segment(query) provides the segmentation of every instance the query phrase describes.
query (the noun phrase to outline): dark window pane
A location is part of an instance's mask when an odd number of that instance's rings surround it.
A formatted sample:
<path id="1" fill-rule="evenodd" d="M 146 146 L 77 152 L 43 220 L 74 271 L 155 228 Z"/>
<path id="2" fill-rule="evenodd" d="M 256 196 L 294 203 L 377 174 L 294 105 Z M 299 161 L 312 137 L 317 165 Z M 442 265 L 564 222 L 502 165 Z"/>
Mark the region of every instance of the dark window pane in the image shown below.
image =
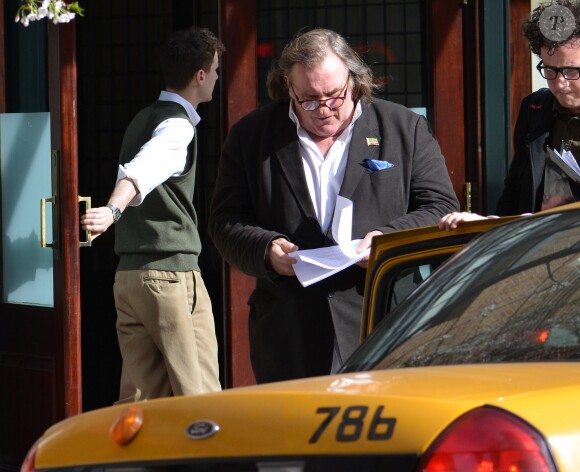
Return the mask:
<path id="1" fill-rule="evenodd" d="M 318 0 L 314 1 L 292 0 L 258 0 L 258 44 L 264 44 L 258 59 L 258 81 L 259 105 L 269 103 L 265 84 L 267 73 L 285 45 L 302 28 L 322 27 L 332 29 L 343 35 L 371 67 L 377 84 L 384 85 L 375 95 L 407 106 L 428 108 L 429 98 L 427 94 L 429 78 L 425 74 L 426 68 L 422 66 L 426 62 L 424 20 L 426 8 L 426 0 Z"/>

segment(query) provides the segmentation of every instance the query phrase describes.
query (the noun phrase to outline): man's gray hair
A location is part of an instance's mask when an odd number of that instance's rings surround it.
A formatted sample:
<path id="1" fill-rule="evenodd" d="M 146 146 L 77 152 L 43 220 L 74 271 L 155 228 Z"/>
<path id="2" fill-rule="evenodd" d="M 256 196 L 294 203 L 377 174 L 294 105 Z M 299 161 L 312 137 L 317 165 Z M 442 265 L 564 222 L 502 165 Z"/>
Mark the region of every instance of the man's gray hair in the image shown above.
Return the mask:
<path id="1" fill-rule="evenodd" d="M 373 92 L 376 87 L 373 83 L 372 71 L 369 67 L 341 35 L 331 30 L 318 28 L 297 35 L 285 47 L 278 62 L 278 67 L 272 69 L 268 74 L 267 83 L 268 92 L 271 99 L 275 101 L 281 101 L 286 100 L 290 97 L 287 82 L 290 78 L 292 69 L 295 64 L 301 64 L 308 68 L 322 64 L 331 52 L 336 54 L 345 64 L 349 72 L 353 101 L 364 100 L 368 102 L 372 99 Z"/>

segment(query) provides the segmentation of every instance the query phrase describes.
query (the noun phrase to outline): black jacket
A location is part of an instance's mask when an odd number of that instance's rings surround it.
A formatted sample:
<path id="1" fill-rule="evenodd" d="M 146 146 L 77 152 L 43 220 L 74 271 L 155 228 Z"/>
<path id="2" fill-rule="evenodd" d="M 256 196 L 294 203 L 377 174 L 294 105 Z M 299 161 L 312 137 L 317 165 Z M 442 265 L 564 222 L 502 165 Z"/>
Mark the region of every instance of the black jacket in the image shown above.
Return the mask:
<path id="1" fill-rule="evenodd" d="M 553 112 L 554 95 L 547 89 L 541 89 L 523 98 L 514 131 L 514 156 L 511 163 L 503 192 L 498 201 L 495 214 L 501 216 L 516 215 L 535 212 L 541 209 L 544 190 L 543 180 L 546 161 L 546 147 L 551 141 L 551 134 L 555 119 Z"/>
<path id="2" fill-rule="evenodd" d="M 359 344 L 365 271 L 356 265 L 305 289 L 295 277 L 275 276 L 265 268 L 264 255 L 271 240 L 284 236 L 304 250 L 334 244 L 330 235 L 321 230 L 310 198 L 302 164 L 296 127 L 288 115 L 289 103 L 273 103 L 255 111 L 238 122 L 231 130 L 223 148 L 209 221 L 209 230 L 214 243 L 226 261 L 245 273 L 257 277 L 257 286 L 250 300 L 250 342 L 252 363 L 258 382 L 326 373 L 330 367 L 333 335 L 335 330 L 341 355 L 344 361 Z M 354 127 L 345 174 L 340 194 L 354 202 L 352 239 L 359 239 L 376 228 L 384 233 L 436 224 L 444 214 L 457 210 L 458 204 L 437 142 L 430 133 L 425 119 L 398 105 L 376 99 L 372 104 L 363 105 L 363 111 Z M 369 174 L 360 163 L 367 158 L 392 162 L 391 168 Z M 326 372 L 318 372 L 313 367 L 320 355 L 326 356 Z M 305 363 L 307 372 L 292 371 L 293 357 L 296 364 Z"/>

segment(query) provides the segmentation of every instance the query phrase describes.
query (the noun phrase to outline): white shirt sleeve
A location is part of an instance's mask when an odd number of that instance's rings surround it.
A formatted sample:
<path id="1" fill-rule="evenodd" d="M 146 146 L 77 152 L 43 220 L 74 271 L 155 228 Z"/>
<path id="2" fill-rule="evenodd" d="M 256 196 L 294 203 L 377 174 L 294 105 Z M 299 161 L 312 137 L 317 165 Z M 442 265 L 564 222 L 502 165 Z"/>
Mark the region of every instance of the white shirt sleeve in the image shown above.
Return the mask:
<path id="1" fill-rule="evenodd" d="M 124 165 L 119 166 L 117 181 L 126 178 L 132 181 L 137 188 L 139 192 L 131 202 L 129 206 L 137 206 L 141 204 L 148 193 L 171 177 L 181 175 L 187 167 L 187 149 L 194 136 L 195 129 L 188 120 L 181 118 L 171 118 L 161 122 L 154 131 L 150 140 L 142 146 L 140 150 L 132 160 Z"/>

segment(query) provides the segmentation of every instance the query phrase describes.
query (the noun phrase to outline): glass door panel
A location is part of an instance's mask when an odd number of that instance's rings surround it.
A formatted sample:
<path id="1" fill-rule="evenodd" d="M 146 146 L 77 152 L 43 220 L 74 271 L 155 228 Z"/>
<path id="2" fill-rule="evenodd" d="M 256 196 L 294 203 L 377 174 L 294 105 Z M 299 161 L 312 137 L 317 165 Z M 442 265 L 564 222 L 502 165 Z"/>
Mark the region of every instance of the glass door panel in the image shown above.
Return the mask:
<path id="1" fill-rule="evenodd" d="M 54 303 L 53 282 L 53 254 L 51 248 L 41 248 L 41 215 L 40 199 L 53 197 L 50 133 L 50 115 L 47 111 L 38 113 L 14 113 L 0 114 L 0 150 L 2 202 L 2 217 L 3 239 L 2 245 L 3 279 L 2 301 L 6 303 L 26 304 L 53 307 Z M 52 241 L 52 205 L 47 204 L 45 216 L 45 232 L 49 245 Z"/>

